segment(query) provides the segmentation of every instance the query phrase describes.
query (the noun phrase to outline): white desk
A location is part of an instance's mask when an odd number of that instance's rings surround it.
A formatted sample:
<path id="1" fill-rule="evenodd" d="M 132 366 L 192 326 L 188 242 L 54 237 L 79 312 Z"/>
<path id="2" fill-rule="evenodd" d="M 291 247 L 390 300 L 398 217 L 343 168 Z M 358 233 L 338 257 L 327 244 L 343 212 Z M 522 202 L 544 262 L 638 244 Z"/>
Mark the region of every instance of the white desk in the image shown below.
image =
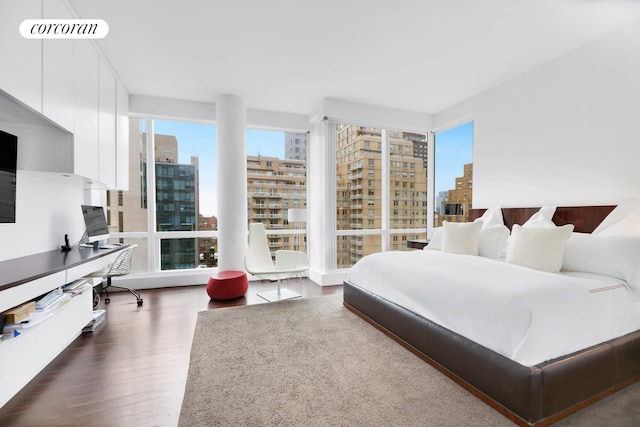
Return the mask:
<path id="1" fill-rule="evenodd" d="M 80 335 L 82 328 L 92 320 L 93 306 L 92 288 L 74 297 L 51 316 L 30 328 L 24 330 L 20 336 L 0 342 L 0 407 L 6 403 L 76 338 Z M 32 300 L 65 284 L 81 278 L 90 273 L 101 269 L 113 261 L 119 252 L 128 246 L 123 246 L 112 249 L 75 248 L 68 252 L 51 251 L 0 262 L 0 312 Z"/>

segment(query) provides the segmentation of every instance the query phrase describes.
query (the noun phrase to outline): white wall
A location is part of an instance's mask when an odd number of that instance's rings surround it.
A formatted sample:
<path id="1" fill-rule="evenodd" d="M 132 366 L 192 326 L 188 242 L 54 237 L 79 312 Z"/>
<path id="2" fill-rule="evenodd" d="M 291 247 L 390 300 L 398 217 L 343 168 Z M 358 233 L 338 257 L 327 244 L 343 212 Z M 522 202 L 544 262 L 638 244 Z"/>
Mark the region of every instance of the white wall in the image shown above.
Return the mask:
<path id="1" fill-rule="evenodd" d="M 82 203 L 93 204 L 103 204 L 105 191 L 89 190 L 85 178 L 59 171 L 70 169 L 69 159 L 73 159 L 72 148 L 72 135 L 45 120 L 40 115 L 7 100 L 0 92 L 0 113 L 5 120 L 0 122 L 0 129 L 17 136 L 16 215 L 16 223 L 0 223 L 0 261 L 51 250 L 57 250 L 64 242 L 64 235 L 68 233 L 71 245 L 80 240 L 85 228 L 80 207 Z"/>
<path id="2" fill-rule="evenodd" d="M 85 193 L 84 188 L 84 180 L 74 176 L 64 177 L 59 174 L 18 171 L 16 178 L 16 222 L 12 224 L 0 224 L 0 261 L 45 251 L 58 249 L 64 242 L 64 235 L 68 233 L 71 245 L 81 239 L 84 227 L 80 206 L 84 201 Z M 20 139 L 17 147 L 20 154 Z"/>
<path id="3" fill-rule="evenodd" d="M 627 196 L 640 197 L 640 130 L 637 125 L 640 111 L 640 32 L 636 25 L 610 34 L 436 115 L 434 121 L 436 129 L 470 114 L 474 121 L 474 207 L 486 207 L 497 204 L 508 206 L 615 204 Z"/>

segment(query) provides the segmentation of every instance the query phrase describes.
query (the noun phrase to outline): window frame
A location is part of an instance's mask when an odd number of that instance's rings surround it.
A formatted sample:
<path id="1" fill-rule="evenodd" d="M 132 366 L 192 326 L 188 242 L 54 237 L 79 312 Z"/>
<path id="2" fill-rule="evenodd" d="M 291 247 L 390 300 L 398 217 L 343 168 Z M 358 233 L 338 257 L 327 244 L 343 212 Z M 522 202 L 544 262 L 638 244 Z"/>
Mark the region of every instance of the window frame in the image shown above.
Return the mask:
<path id="1" fill-rule="evenodd" d="M 147 212 L 147 230 L 143 230 L 131 232 L 115 231 L 110 233 L 110 238 L 122 241 L 129 239 L 143 239 L 147 241 L 147 271 L 141 271 L 140 274 L 159 274 L 181 272 L 193 272 L 203 270 L 196 263 L 195 267 L 186 269 L 161 269 L 162 259 L 161 249 L 163 240 L 179 239 L 211 239 L 217 242 L 218 236 L 218 230 L 169 231 L 161 231 L 157 229 L 156 213 L 157 203 L 155 141 L 155 121 L 164 119 L 147 116 L 143 117 L 130 116 L 146 123 L 146 150 L 144 154 L 147 159 L 153 159 L 153 167 L 148 167 L 150 162 L 146 162 L 146 181 L 141 189 L 141 195 L 146 201 L 145 208 Z M 178 122 L 182 122 L 215 126 L 215 124 L 203 122 L 176 120 Z M 174 191 L 172 187 L 168 185 L 161 189 Z M 196 241 L 196 253 L 197 251 L 197 240 Z"/>

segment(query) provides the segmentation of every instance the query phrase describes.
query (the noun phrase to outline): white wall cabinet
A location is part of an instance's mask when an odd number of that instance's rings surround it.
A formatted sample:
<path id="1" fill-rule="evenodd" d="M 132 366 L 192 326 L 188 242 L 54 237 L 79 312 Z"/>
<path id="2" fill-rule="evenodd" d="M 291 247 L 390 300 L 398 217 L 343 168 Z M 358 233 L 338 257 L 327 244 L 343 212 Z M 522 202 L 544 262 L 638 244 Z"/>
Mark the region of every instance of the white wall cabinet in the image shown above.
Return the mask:
<path id="1" fill-rule="evenodd" d="M 88 179 L 99 187 L 128 189 L 128 93 L 90 40 L 40 39 L 24 39 L 18 29 L 24 19 L 50 18 L 71 19 L 73 15 L 63 0 L 24 0 L 18 1 L 0 0 L 0 121 L 17 129 L 23 137 L 18 157 L 28 155 L 30 159 L 19 161 L 22 170 L 29 170 L 79 175 Z M 51 140 L 64 142 L 52 147 Z M 35 123 L 38 130 L 33 132 Z M 69 137 L 63 138 L 61 132 Z"/>
<path id="2" fill-rule="evenodd" d="M 47 117 L 69 132 L 73 132 L 74 126 L 74 41 L 70 39 L 43 39 L 42 44 L 43 53 L 42 58 L 43 62 L 42 69 L 42 113 Z M 66 19 L 73 19 L 72 15 L 62 0 L 48 0 L 43 3 L 43 15 L 45 19 L 55 18 Z"/>
<path id="3" fill-rule="evenodd" d="M 0 88 L 19 101 L 33 110 L 42 113 L 42 40 L 36 39 L 24 39 L 19 32 L 19 25 L 25 18 L 37 19 L 42 17 L 42 0 L 24 0 L 18 1 L 0 0 L 0 55 L 2 65 L 0 67 Z"/>
<path id="4" fill-rule="evenodd" d="M 129 119 L 128 117 L 129 95 L 123 84 L 118 79 L 116 94 L 116 187 L 121 190 L 129 190 Z"/>
<path id="5" fill-rule="evenodd" d="M 115 77 L 110 70 L 107 64 L 100 57 L 99 62 L 99 181 L 110 188 L 116 188 L 116 81 Z"/>
<path id="6" fill-rule="evenodd" d="M 74 68 L 75 72 L 74 123 L 74 135 L 73 139 L 74 155 L 74 168 L 73 173 L 86 177 L 92 180 L 99 181 L 100 152 L 99 145 L 99 96 L 100 92 L 99 71 L 99 56 L 88 40 L 75 40 L 75 55 Z"/>

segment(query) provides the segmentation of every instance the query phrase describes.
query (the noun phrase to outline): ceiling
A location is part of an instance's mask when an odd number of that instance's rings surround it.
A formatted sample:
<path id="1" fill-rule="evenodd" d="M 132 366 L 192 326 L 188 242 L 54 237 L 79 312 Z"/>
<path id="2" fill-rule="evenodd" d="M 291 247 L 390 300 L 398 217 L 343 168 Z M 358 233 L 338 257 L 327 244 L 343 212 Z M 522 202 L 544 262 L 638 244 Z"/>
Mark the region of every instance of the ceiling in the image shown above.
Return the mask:
<path id="1" fill-rule="evenodd" d="M 102 1 L 68 0 L 80 18 L 104 19 L 109 25 L 109 35 L 96 43 L 131 94 L 213 103 L 221 93 L 241 96 L 250 108 L 309 115 L 324 98 L 329 98 L 424 113 L 435 113 L 628 24 L 640 14 L 638 2 L 630 0 L 396 0 L 392 2 L 361 0 L 180 0 L 116 0 Z"/>

